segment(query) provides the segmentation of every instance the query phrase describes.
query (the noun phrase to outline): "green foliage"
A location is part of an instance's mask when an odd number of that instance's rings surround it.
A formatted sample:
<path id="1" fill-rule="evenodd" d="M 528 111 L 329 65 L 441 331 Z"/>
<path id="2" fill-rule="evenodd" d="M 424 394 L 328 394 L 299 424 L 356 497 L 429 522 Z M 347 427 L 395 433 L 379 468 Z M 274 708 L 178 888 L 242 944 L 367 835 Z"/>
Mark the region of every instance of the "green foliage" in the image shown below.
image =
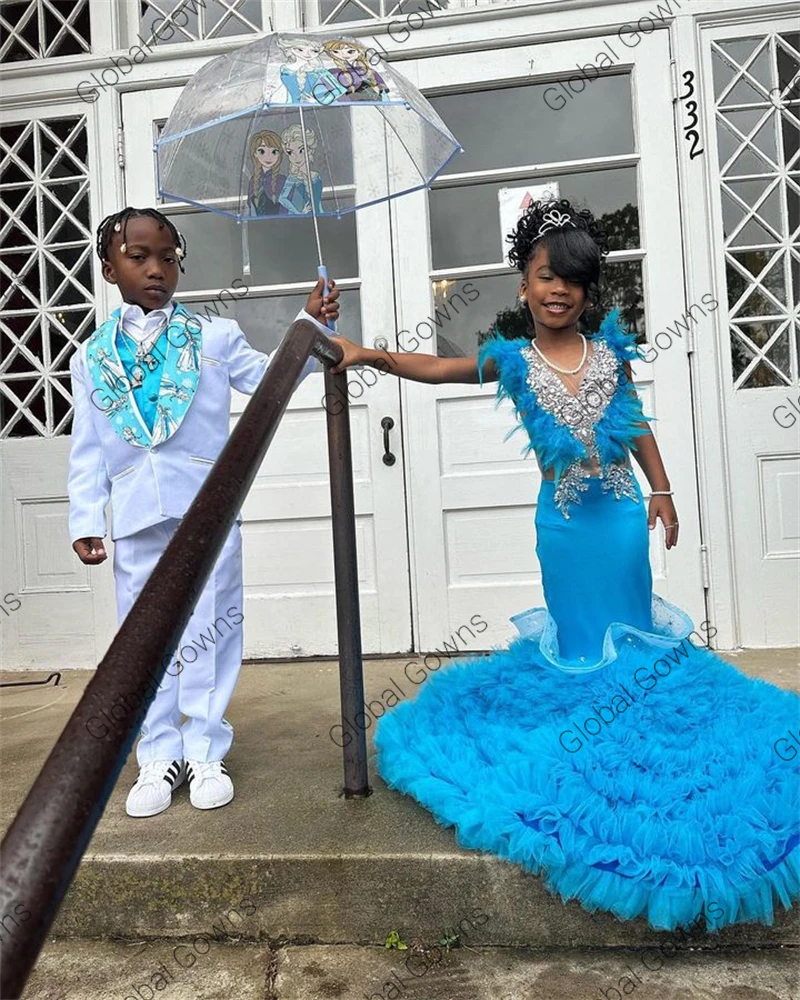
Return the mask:
<path id="1" fill-rule="evenodd" d="M 408 946 L 402 941 L 399 934 L 396 930 L 391 930 L 386 938 L 385 945 L 385 949 L 407 950 Z"/>
<path id="2" fill-rule="evenodd" d="M 452 948 L 460 947 L 460 935 L 452 928 L 448 929 L 443 929 L 442 936 L 437 944 L 445 948 L 446 952 L 450 952 Z"/>

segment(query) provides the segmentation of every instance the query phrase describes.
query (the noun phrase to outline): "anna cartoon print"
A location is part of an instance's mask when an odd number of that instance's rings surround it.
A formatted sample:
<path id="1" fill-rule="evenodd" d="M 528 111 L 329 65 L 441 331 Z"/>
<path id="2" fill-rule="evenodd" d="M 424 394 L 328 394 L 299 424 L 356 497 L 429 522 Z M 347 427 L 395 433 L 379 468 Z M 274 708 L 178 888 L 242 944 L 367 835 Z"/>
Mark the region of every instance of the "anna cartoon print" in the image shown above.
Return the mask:
<path id="1" fill-rule="evenodd" d="M 334 67 L 332 71 L 338 83 L 346 92 L 342 100 L 389 101 L 389 87 L 383 77 L 371 65 L 368 58 L 368 50 L 361 44 L 355 40 L 339 38 L 325 41 L 322 47 L 325 54 L 332 60 Z"/>
<path id="2" fill-rule="evenodd" d="M 257 216 L 268 216 L 285 213 L 285 209 L 280 203 L 279 199 L 287 178 L 285 173 L 281 169 L 285 151 L 280 135 L 270 130 L 262 130 L 252 135 L 249 145 L 249 152 L 252 168 L 252 173 L 248 193 L 248 203 L 251 213 Z"/>

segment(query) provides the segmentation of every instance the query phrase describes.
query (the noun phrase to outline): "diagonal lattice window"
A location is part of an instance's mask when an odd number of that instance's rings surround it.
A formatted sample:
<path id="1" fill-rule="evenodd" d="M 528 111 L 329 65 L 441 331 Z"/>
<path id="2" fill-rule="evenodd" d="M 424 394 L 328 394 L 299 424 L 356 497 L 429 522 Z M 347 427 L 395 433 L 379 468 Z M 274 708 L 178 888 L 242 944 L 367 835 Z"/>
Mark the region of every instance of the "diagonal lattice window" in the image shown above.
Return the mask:
<path id="1" fill-rule="evenodd" d="M 76 0 L 66 3 L 61 0 L 14 0 L 0 4 L 0 27 L 3 39 L 0 49 L 0 63 L 7 64 L 14 62 L 59 56 L 73 55 L 91 51 L 91 38 L 89 8 L 89 0 Z"/>
<path id="2" fill-rule="evenodd" d="M 0 298 L 0 437 L 51 436 L 67 433 L 71 412 L 69 360 L 76 347 L 94 328 L 92 255 L 93 241 L 90 228 L 86 122 L 85 115 L 5 124 L 0 129 L 0 208 L 3 216 L 0 231 L 0 270 L 5 290 Z"/>
<path id="3" fill-rule="evenodd" d="M 140 35 L 150 45 L 167 44 L 258 33 L 263 30 L 261 0 L 140 0 Z"/>
<path id="4" fill-rule="evenodd" d="M 712 42 L 716 120 L 732 364 L 735 388 L 755 388 L 786 385 L 797 379 L 800 330 L 800 34 L 774 33 L 767 35 Z"/>
<path id="5" fill-rule="evenodd" d="M 449 0 L 319 0 L 319 24 L 335 24 L 372 19 L 376 20 L 387 17 L 403 18 L 416 13 L 431 14 L 448 6 Z"/>

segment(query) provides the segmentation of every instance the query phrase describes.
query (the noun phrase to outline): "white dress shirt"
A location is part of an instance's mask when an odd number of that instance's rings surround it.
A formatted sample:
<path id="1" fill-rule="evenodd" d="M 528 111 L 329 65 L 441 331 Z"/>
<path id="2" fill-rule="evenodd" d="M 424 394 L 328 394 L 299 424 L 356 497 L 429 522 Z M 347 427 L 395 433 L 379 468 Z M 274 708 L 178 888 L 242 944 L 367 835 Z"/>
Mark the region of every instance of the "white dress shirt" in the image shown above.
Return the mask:
<path id="1" fill-rule="evenodd" d="M 165 306 L 145 314 L 138 304 L 123 303 L 121 307 L 120 319 L 123 330 L 136 344 L 151 338 L 165 329 L 174 308 L 174 301 L 170 300 Z"/>

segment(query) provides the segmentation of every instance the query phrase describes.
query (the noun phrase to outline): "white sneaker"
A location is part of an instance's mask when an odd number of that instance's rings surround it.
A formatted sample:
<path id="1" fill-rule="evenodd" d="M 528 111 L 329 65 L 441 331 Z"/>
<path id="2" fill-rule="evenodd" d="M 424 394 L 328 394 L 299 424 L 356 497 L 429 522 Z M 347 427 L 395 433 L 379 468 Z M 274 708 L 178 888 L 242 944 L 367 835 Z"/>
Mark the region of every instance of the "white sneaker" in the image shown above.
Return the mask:
<path id="1" fill-rule="evenodd" d="M 228 774 L 224 761 L 203 762 L 187 759 L 186 767 L 190 793 L 191 804 L 198 809 L 211 809 L 220 807 L 229 803 L 234 798 L 234 790 L 232 782 Z"/>
<path id="2" fill-rule="evenodd" d="M 186 773 L 183 760 L 157 760 L 147 762 L 142 765 L 137 779 L 127 796 L 126 811 L 129 816 L 140 818 L 154 816 L 166 810 L 171 804 L 173 790 L 183 783 Z"/>

